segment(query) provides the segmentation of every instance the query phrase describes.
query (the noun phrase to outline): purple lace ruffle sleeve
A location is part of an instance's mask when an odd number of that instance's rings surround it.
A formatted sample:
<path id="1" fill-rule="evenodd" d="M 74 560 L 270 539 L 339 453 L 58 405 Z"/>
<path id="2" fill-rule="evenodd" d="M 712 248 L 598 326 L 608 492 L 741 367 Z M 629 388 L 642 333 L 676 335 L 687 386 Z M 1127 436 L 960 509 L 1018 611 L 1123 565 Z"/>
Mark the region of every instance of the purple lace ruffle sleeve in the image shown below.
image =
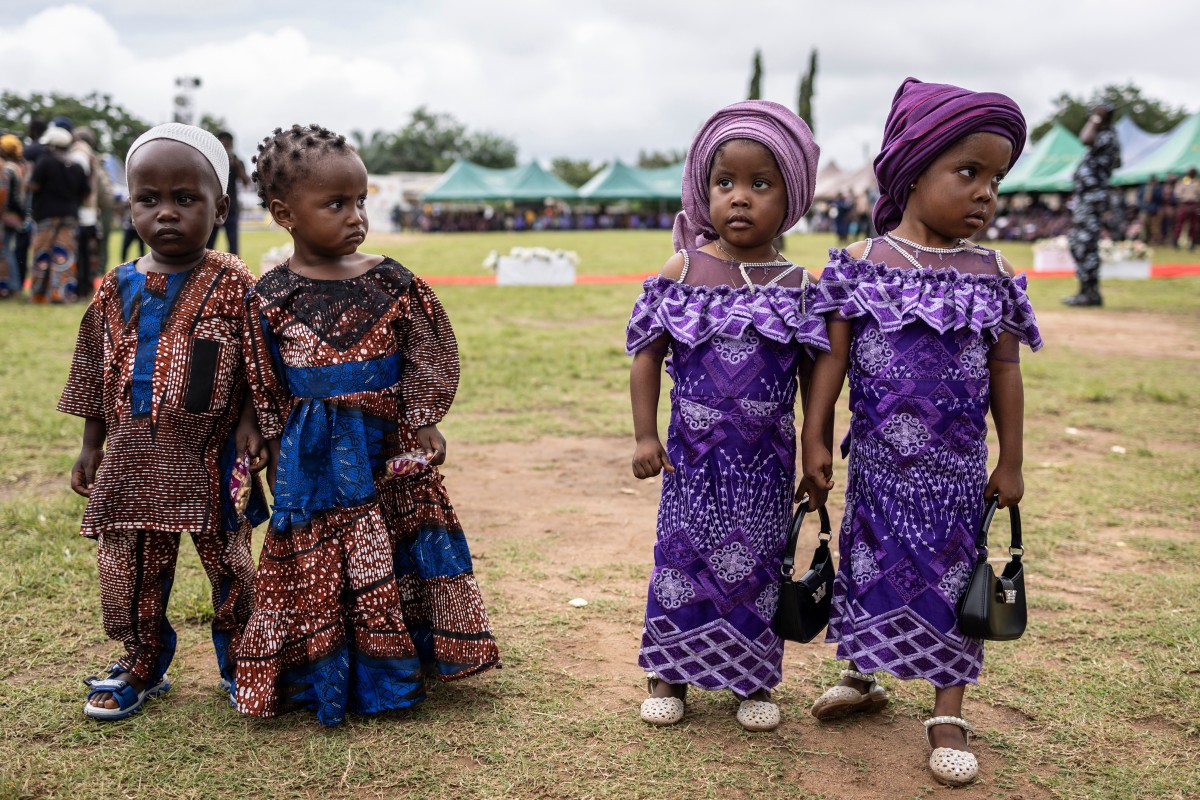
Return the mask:
<path id="1" fill-rule="evenodd" d="M 831 259 L 816 286 L 811 312 L 822 315 L 834 312 L 847 319 L 868 315 L 874 317 L 883 331 L 893 332 L 916 320 L 921 320 L 940 333 L 967 328 L 995 340 L 1003 330 L 1009 332 L 1037 352 L 1043 343 L 1027 293 L 1027 276 L 981 275 L 960 272 L 952 267 L 935 270 L 903 269 L 854 258 L 842 250 L 831 250 Z"/>
<path id="2" fill-rule="evenodd" d="M 811 350 L 829 351 L 829 344 L 824 318 L 814 310 L 815 291 L 812 285 L 805 288 L 779 287 L 759 287 L 754 290 L 724 286 L 713 287 L 688 285 L 656 275 L 646 280 L 641 294 L 635 304 L 627 330 L 626 352 L 632 355 L 646 347 L 665 333 L 674 340 L 693 347 L 717 336 L 738 338 L 750 327 L 766 338 L 784 344 L 796 342 Z"/>

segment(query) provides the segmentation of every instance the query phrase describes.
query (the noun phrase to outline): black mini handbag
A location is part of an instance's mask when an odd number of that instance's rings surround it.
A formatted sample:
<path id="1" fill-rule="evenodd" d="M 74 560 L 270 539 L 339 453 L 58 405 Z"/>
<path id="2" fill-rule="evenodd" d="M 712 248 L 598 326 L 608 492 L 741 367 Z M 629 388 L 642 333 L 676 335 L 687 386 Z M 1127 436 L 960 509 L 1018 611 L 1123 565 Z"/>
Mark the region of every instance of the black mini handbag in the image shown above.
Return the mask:
<path id="1" fill-rule="evenodd" d="M 800 502 L 793 516 L 781 567 L 782 576 L 777 607 L 773 623 L 774 630 L 781 638 L 807 644 L 828 625 L 835 576 L 829 544 L 831 537 L 830 517 L 824 506 L 817 509 L 821 525 L 817 547 L 808 570 L 798 580 L 793 580 L 796 549 L 800 530 L 807 511 L 807 497 Z"/>
<path id="2" fill-rule="evenodd" d="M 1018 639 L 1023 633 L 1027 624 L 1027 605 L 1023 578 L 1021 524 L 1018 505 L 1009 506 L 1011 538 L 1009 550 L 1010 560 L 998 577 L 988 562 L 987 536 L 991 521 L 998 507 L 998 496 L 988 500 L 976 539 L 977 561 L 958 606 L 958 628 L 967 636 L 980 639 L 1001 641 Z"/>

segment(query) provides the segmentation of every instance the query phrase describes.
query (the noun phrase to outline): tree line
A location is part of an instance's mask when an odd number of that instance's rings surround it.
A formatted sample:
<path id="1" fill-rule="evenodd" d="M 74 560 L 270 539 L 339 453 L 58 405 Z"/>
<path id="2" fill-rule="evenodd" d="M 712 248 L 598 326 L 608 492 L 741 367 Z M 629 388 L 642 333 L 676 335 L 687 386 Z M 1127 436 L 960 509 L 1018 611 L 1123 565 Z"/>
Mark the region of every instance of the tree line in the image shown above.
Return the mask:
<path id="1" fill-rule="evenodd" d="M 491 131 L 473 130 L 452 115 L 434 111 L 423 105 L 412 111 L 406 123 L 394 130 L 352 131 L 350 135 L 370 173 L 379 174 L 394 172 L 443 172 L 459 158 L 492 168 L 514 167 L 517 163 L 518 145 L 511 138 Z M 79 97 L 58 93 L 32 93 L 25 95 L 7 90 L 0 93 L 0 130 L 24 135 L 31 119 L 50 120 L 59 116 L 69 117 L 75 126 L 90 126 L 96 133 L 100 151 L 122 155 L 151 124 L 127 110 L 106 93 L 94 92 Z M 1167 132 L 1190 114 L 1187 110 L 1146 95 L 1133 82 L 1107 85 L 1084 95 L 1064 92 L 1055 98 L 1052 114 L 1031 129 L 1031 138 L 1036 141 L 1058 123 L 1078 135 L 1095 103 L 1104 102 L 1115 108 L 1114 121 L 1126 116 L 1149 133 Z M 815 132 L 814 107 L 818 61 L 817 48 L 812 48 L 806 70 L 801 75 L 796 107 Z M 588 160 L 563 157 L 552 160 L 552 171 L 572 186 L 581 186 L 604 167 Z M 684 160 L 685 149 L 661 151 L 639 151 L 637 166 L 654 169 Z M 753 100 L 761 97 L 764 71 L 761 50 L 754 51 L 748 95 Z M 200 125 L 214 132 L 228 127 L 222 118 L 205 114 Z"/>

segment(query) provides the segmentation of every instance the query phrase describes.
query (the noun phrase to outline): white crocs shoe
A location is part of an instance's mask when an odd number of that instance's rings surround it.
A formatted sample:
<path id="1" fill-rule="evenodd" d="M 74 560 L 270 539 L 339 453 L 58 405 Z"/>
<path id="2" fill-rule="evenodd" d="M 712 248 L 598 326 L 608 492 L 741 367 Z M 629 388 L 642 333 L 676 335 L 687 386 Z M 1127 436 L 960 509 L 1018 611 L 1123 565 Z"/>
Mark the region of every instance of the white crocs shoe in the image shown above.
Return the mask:
<path id="1" fill-rule="evenodd" d="M 934 748 L 929 759 L 929 766 L 936 780 L 943 784 L 951 786 L 959 786 L 974 782 L 978 773 L 978 764 L 975 755 L 969 752 L 946 747 Z M 962 728 L 968 740 L 974 729 L 962 718 L 950 716 L 937 716 L 924 721 L 928 743 L 932 746 L 930 730 L 933 726 L 941 724 L 951 724 Z"/>
<path id="2" fill-rule="evenodd" d="M 656 697 L 652 696 L 643 701 L 640 708 L 640 719 L 649 724 L 659 726 L 673 725 L 681 721 L 685 714 L 685 700 L 681 697 Z M 647 690 L 651 692 L 660 680 L 655 674 L 648 674 L 647 679 Z M 686 697 L 686 685 L 683 685 L 683 693 Z"/>
<path id="3" fill-rule="evenodd" d="M 830 688 L 817 699 L 811 709 L 811 714 L 820 721 L 827 721 L 837 719 L 856 713 L 876 713 L 884 709 L 889 704 L 886 691 L 873 675 L 850 670 L 843 670 L 840 675 L 869 683 L 867 691 L 862 692 L 850 686 L 836 685 Z"/>
<path id="4" fill-rule="evenodd" d="M 778 706 L 772 702 L 768 701 L 746 699 L 741 701 L 736 717 L 737 721 L 748 731 L 772 731 L 780 725 L 781 717 Z"/>

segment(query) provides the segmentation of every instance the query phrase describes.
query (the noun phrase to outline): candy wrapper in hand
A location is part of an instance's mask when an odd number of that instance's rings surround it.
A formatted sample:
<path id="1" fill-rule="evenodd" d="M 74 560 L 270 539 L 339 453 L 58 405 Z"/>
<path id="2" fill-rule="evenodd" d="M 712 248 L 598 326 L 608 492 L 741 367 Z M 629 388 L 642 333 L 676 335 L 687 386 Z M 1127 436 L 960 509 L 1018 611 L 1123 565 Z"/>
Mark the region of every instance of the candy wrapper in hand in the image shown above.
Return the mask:
<path id="1" fill-rule="evenodd" d="M 233 465 L 230 481 L 230 492 L 236 512 L 239 516 L 245 513 L 251 493 L 251 479 L 250 464 L 251 458 L 248 450 L 236 458 Z"/>
<path id="2" fill-rule="evenodd" d="M 414 475 L 428 468 L 429 458 L 423 451 L 410 451 L 391 457 L 386 463 L 386 473 L 388 477 L 406 477 Z"/>

